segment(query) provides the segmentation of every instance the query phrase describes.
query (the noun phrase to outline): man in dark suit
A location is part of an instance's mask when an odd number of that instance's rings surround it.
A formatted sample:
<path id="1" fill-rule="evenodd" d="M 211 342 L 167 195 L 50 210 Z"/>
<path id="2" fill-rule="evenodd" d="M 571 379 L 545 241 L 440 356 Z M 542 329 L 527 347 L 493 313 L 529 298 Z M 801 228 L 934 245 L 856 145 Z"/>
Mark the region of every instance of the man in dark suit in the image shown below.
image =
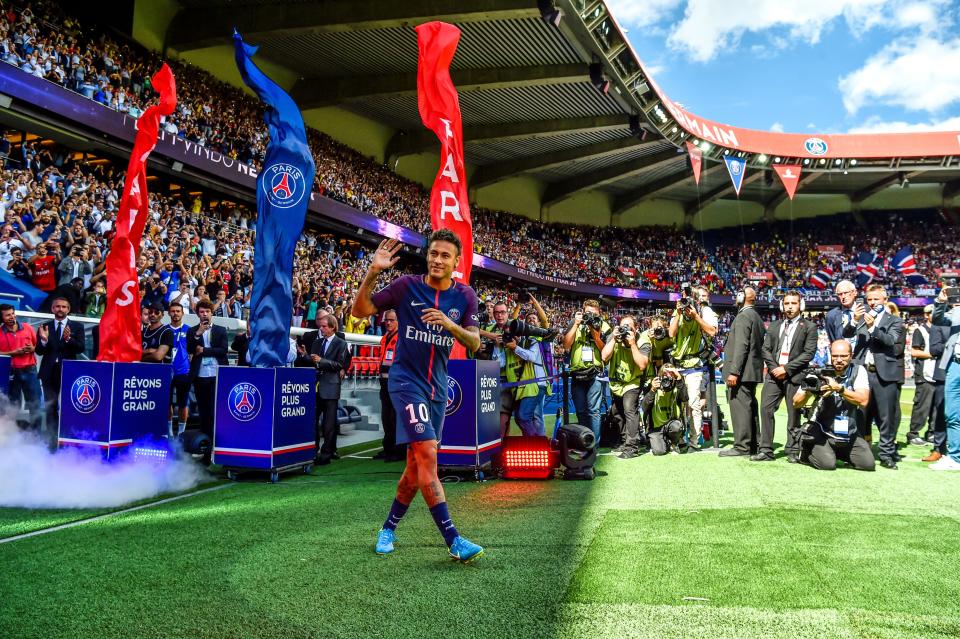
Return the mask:
<path id="1" fill-rule="evenodd" d="M 61 385 L 62 361 L 76 359 L 85 350 L 85 332 L 82 323 L 66 319 L 71 309 L 70 301 L 63 297 L 56 297 L 51 304 L 51 311 L 55 318 L 39 326 L 36 353 L 42 356 L 39 371 L 39 376 L 44 392 L 47 428 L 48 432 L 56 432 L 58 425 L 58 403 Z"/>
<path id="2" fill-rule="evenodd" d="M 787 401 L 787 437 L 785 449 L 789 463 L 799 463 L 800 447 L 799 410 L 794 407 L 792 399 L 799 387 L 802 375 L 817 351 L 817 328 L 812 322 L 800 316 L 802 308 L 802 298 L 799 292 L 792 291 L 785 294 L 781 302 L 782 318 L 772 323 L 767 329 L 761 350 L 767 367 L 767 374 L 761 390 L 761 433 L 758 453 L 750 458 L 754 461 L 773 461 L 773 442 L 775 427 L 775 413 L 785 397 Z"/>
<path id="3" fill-rule="evenodd" d="M 836 286 L 835 293 L 840 305 L 830 310 L 825 317 L 825 330 L 831 344 L 838 339 L 847 339 L 853 344 L 856 331 L 856 325 L 860 320 L 864 309 L 856 302 L 857 288 L 851 280 L 842 280 Z"/>
<path id="4" fill-rule="evenodd" d="M 198 407 L 200 422 L 200 429 L 212 439 L 214 432 L 214 420 L 217 367 L 227 365 L 227 335 L 224 327 L 212 324 L 213 304 L 205 299 L 197 303 L 196 312 L 200 320 L 199 324 L 190 328 L 187 334 L 187 349 L 191 357 L 190 374 Z M 210 463 L 211 450 L 203 459 L 206 464 Z"/>
<path id="5" fill-rule="evenodd" d="M 762 381 L 764 326 L 759 314 L 755 311 L 756 290 L 748 286 L 736 296 L 739 309 L 733 322 L 725 344 L 722 373 L 725 378 L 734 434 L 734 447 L 720 452 L 721 457 L 746 456 L 757 453 L 759 424 L 758 406 L 755 392 L 757 384 Z"/>
<path id="6" fill-rule="evenodd" d="M 346 341 L 336 335 L 338 324 L 336 318 L 331 314 L 326 314 L 319 323 L 319 337 L 313 341 L 311 359 L 318 372 L 316 443 L 320 447 L 316 463 L 320 465 L 329 464 L 331 460 L 338 457 L 336 443 L 338 431 L 337 410 L 343 375 L 350 367 L 351 359 Z M 320 445 L 321 435 L 323 440 L 322 448 Z"/>
<path id="7" fill-rule="evenodd" d="M 868 309 L 857 328 L 853 359 L 867 369 L 870 391 L 870 400 L 866 408 L 862 436 L 868 435 L 871 422 L 876 418 L 879 432 L 878 456 L 882 467 L 896 470 L 898 457 L 896 445 L 899 387 L 904 381 L 903 351 L 900 344 L 904 329 L 903 320 L 889 313 L 886 307 L 887 293 L 881 285 L 875 284 L 867 287 L 866 304 Z"/>
<path id="8" fill-rule="evenodd" d="M 946 370 L 939 365 L 945 349 L 946 344 L 950 337 L 950 327 L 938 325 L 931 325 L 929 329 L 929 338 L 927 348 L 933 362 L 932 386 L 931 429 L 933 433 L 933 449 L 930 454 L 921 460 L 925 462 L 937 462 L 947 454 L 945 402 L 945 392 Z"/>
<path id="9" fill-rule="evenodd" d="M 314 365 L 311 359 L 314 343 L 321 333 L 320 328 L 324 317 L 329 316 L 334 317 L 327 308 L 318 308 L 315 323 L 317 330 L 308 331 L 302 334 L 298 340 L 297 350 L 298 356 L 293 365 L 300 367 L 310 367 Z M 345 336 L 344 332 L 338 329 L 336 334 L 340 339 L 345 340 Z"/>

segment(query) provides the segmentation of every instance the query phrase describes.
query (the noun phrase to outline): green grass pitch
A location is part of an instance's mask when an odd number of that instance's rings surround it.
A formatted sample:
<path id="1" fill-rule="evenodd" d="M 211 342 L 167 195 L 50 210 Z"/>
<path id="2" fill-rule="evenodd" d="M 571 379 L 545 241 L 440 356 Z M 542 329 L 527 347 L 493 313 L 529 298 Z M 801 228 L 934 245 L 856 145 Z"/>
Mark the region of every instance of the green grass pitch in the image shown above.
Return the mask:
<path id="1" fill-rule="evenodd" d="M 447 484 L 453 520 L 464 535 L 486 546 L 486 556 L 471 566 L 451 562 L 426 508 L 419 497 L 400 526 L 396 553 L 385 558 L 373 554 L 373 542 L 392 499 L 400 465 L 348 458 L 306 476 L 290 476 L 275 485 L 253 480 L 159 506 L 0 545 L 0 638 L 26 637 L 369 637 L 746 638 L 956 638 L 960 629 L 960 475 L 928 471 L 919 460 L 928 449 L 911 446 L 898 471 L 824 473 L 784 462 L 758 464 L 707 453 L 626 460 L 602 456 L 595 482 L 517 481 Z M 0 538 L 99 514 L 99 512 L 0 510 Z"/>

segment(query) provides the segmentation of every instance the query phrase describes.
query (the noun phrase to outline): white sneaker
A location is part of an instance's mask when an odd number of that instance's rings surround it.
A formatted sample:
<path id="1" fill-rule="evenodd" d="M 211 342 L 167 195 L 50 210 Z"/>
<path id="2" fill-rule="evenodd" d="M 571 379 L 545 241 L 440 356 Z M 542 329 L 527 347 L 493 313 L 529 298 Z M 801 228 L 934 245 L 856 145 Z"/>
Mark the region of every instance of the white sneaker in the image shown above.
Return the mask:
<path id="1" fill-rule="evenodd" d="M 940 460 L 929 465 L 930 469 L 938 471 L 960 471 L 960 463 L 945 455 Z"/>

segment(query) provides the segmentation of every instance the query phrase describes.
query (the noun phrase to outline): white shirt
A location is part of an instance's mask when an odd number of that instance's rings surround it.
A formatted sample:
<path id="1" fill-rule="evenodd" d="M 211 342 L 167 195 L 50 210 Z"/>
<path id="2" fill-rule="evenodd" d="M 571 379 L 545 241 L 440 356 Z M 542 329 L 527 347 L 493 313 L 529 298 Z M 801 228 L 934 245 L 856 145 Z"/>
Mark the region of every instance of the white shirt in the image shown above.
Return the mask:
<path id="1" fill-rule="evenodd" d="M 791 320 L 785 318 L 781 330 L 781 345 L 778 360 L 778 364 L 782 366 L 786 364 L 789 360 L 789 353 L 791 349 L 793 340 L 799 323 L 799 318 L 795 318 Z"/>
<path id="2" fill-rule="evenodd" d="M 873 325 L 868 329 L 868 333 L 872 336 L 875 329 L 876 329 L 884 315 L 885 310 L 881 310 L 875 317 Z M 864 360 L 864 364 L 867 366 L 875 365 L 875 361 L 872 349 L 868 346 Z"/>
<path id="3" fill-rule="evenodd" d="M 198 373 L 198 377 L 216 377 L 218 364 L 216 358 L 212 357 L 203 357 L 201 361 L 201 365 Z M 211 328 L 204 332 L 200 339 L 205 352 L 210 346 L 210 338 L 212 331 L 212 325 Z"/>

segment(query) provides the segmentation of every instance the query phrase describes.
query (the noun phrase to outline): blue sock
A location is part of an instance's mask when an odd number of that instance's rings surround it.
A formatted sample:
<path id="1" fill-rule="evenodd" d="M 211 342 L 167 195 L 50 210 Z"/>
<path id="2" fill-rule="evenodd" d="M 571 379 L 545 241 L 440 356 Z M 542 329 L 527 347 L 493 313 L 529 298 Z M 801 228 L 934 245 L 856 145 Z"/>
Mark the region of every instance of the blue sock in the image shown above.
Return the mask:
<path id="1" fill-rule="evenodd" d="M 453 524 L 449 514 L 446 502 L 442 502 L 429 509 L 431 514 L 447 545 L 451 546 L 454 540 L 459 534 Z"/>
<path id="2" fill-rule="evenodd" d="M 409 507 L 409 504 L 404 504 L 398 500 L 395 499 L 391 507 L 390 512 L 383 526 L 384 529 L 395 530 L 401 519 L 407 511 Z"/>

